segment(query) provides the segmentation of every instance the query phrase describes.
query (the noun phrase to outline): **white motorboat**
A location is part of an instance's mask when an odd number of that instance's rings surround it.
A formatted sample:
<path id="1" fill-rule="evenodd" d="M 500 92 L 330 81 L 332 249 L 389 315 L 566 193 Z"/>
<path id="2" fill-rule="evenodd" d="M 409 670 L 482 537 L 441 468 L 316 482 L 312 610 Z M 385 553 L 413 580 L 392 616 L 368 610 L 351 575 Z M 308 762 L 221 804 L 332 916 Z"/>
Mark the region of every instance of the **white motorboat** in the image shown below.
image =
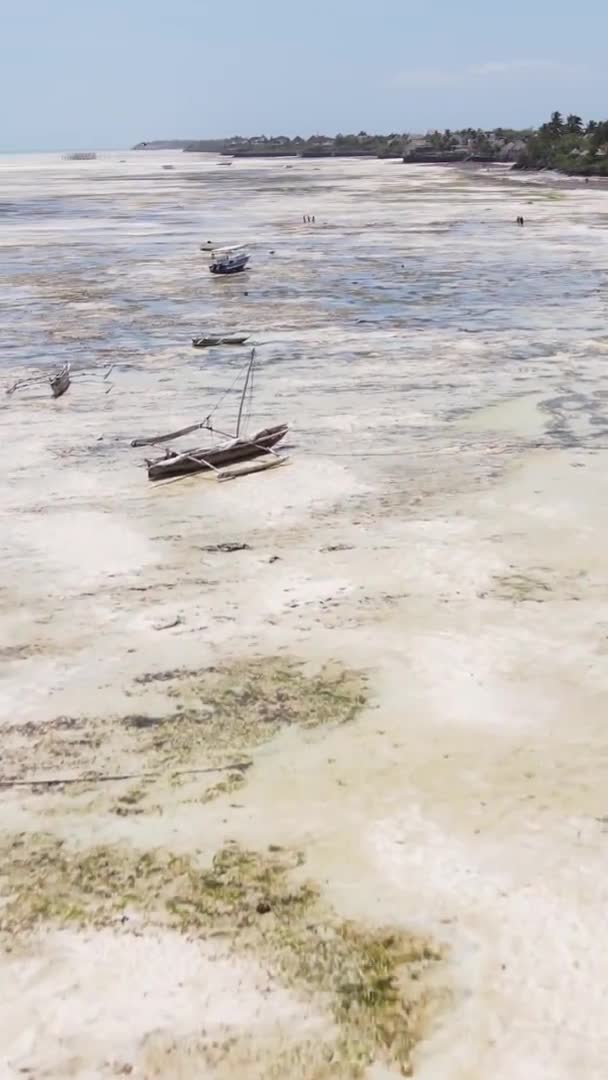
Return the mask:
<path id="1" fill-rule="evenodd" d="M 215 249 L 211 251 L 210 266 L 211 273 L 224 275 L 236 273 L 245 270 L 250 257 L 242 248 L 237 247 L 229 248 Z"/>

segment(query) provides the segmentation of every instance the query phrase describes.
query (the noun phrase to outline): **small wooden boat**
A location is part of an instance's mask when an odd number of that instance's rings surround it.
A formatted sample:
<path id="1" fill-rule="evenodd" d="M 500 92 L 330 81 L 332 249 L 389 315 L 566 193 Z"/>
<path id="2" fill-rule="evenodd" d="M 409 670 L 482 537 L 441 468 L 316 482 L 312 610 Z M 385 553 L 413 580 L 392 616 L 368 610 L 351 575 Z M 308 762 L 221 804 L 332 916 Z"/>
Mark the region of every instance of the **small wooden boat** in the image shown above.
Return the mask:
<path id="1" fill-rule="evenodd" d="M 218 480 L 225 480 L 285 463 L 288 459 L 276 453 L 273 448 L 287 435 L 288 424 L 281 424 L 263 429 L 252 436 L 242 437 L 240 432 L 247 391 L 253 388 L 252 373 L 256 352 L 253 348 L 246 372 L 239 407 L 235 433 L 231 435 L 212 426 L 210 414 L 205 420 L 167 434 L 135 439 L 131 445 L 137 446 L 150 445 L 167 442 L 204 428 L 222 437 L 223 441 L 210 446 L 194 447 L 182 452 L 168 448 L 162 458 L 146 461 L 149 480 L 158 480 L 183 476 L 199 472 L 213 472 Z M 267 455 L 268 460 L 263 464 L 233 471 L 223 471 L 228 467 Z"/>
<path id="2" fill-rule="evenodd" d="M 248 335 L 209 335 L 192 338 L 192 346 L 199 348 L 203 348 L 221 345 L 243 345 L 248 339 Z"/>
<path id="3" fill-rule="evenodd" d="M 70 385 L 70 365 L 68 362 L 61 370 L 49 379 L 53 397 L 58 398 L 64 394 L 68 389 Z"/>
<path id="4" fill-rule="evenodd" d="M 164 458 L 148 462 L 148 477 L 151 481 L 206 471 L 218 471 L 227 466 L 253 459 L 272 452 L 272 448 L 283 439 L 288 430 L 288 425 L 282 424 L 261 431 L 249 438 L 241 439 L 237 438 L 228 442 L 223 446 L 219 445 L 197 448 L 179 454 L 168 449 Z"/>
<path id="5" fill-rule="evenodd" d="M 72 374 L 71 366 L 68 361 L 62 367 L 55 370 L 53 374 L 44 373 L 18 380 L 6 389 L 6 394 L 11 395 L 17 391 L 27 387 L 45 383 L 50 385 L 53 398 L 56 399 L 64 395 L 75 379 L 84 380 L 89 379 L 107 381 L 114 367 L 113 363 L 104 373 L 98 366 L 88 369 L 81 368 Z M 112 388 L 112 384 L 107 384 L 105 393 L 109 393 Z"/>

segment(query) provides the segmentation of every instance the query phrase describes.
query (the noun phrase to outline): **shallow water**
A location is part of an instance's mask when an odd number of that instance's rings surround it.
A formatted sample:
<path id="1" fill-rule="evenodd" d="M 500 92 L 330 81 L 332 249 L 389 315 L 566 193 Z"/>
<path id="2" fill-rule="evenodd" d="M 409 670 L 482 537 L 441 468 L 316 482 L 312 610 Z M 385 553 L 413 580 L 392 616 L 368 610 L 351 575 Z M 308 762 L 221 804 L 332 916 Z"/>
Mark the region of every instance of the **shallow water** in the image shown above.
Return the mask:
<path id="1" fill-rule="evenodd" d="M 280 395 L 291 405 L 288 383 L 317 370 L 328 393 L 345 380 L 357 395 L 364 371 L 398 392 L 407 383 L 408 403 L 417 408 L 410 381 L 413 372 L 435 390 L 449 387 L 453 408 L 487 404 L 517 379 L 519 392 L 545 385 L 553 355 L 567 351 L 578 374 L 582 374 L 592 339 L 606 340 L 603 292 L 606 273 L 593 218 L 593 204 L 606 201 L 604 193 L 568 193 L 567 202 L 533 204 L 525 230 L 513 228 L 522 193 L 498 171 L 495 180 L 476 186 L 475 177 L 437 168 L 415 170 L 387 162 L 296 163 L 288 172 L 275 163 L 236 162 L 230 171 L 218 167 L 214 158 L 139 153 L 85 163 L 54 161 L 48 158 L 13 159 L 2 170 L 1 316 L 4 329 L 3 366 L 58 364 L 65 360 L 88 366 L 113 360 L 144 370 L 157 361 L 191 368 L 204 362 L 211 392 L 221 384 L 226 358 L 191 353 L 189 336 L 208 327 L 246 329 L 258 343 L 268 342 L 263 361 L 280 366 Z M 209 277 L 198 243 L 207 238 L 220 243 L 243 240 L 252 252 L 252 270 L 230 281 Z M 302 226 L 300 210 L 316 210 L 317 225 Z M 161 168 L 169 161 L 176 166 L 171 173 Z"/>

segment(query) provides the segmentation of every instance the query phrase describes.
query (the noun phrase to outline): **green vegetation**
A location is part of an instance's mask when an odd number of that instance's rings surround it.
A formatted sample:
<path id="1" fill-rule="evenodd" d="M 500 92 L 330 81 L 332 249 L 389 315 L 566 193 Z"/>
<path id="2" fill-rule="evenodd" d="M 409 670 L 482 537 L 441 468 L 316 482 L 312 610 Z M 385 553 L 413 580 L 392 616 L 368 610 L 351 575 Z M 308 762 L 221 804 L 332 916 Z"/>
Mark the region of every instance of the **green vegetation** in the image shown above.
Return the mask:
<path id="1" fill-rule="evenodd" d="M 236 662 L 226 666 L 193 671 L 160 673 L 153 677 L 163 683 L 168 698 L 177 703 L 174 711 L 162 717 L 136 715 L 125 719 L 128 729 L 138 732 L 139 747 L 149 749 L 157 759 L 178 762 L 191 761 L 194 751 L 233 752 L 251 748 L 268 740 L 284 728 L 293 725 L 309 728 L 331 723 L 338 724 L 353 720 L 367 700 L 365 677 L 358 672 L 351 672 L 336 664 L 328 664 L 315 676 L 305 675 L 297 662 L 264 657 L 256 661 Z M 148 678 L 144 676 L 141 682 L 145 685 Z"/>
<path id="2" fill-rule="evenodd" d="M 134 911 L 150 925 L 170 927 L 191 937 L 223 939 L 237 957 L 250 955 L 260 961 L 280 984 L 293 988 L 326 1011 L 333 1022 L 317 1048 L 301 1047 L 305 1068 L 298 1076 L 360 1078 L 375 1060 L 400 1068 L 402 1075 L 411 1075 L 411 1051 L 421 1035 L 434 993 L 424 985 L 426 973 L 442 958 L 442 952 L 429 941 L 396 929 L 378 931 L 339 918 L 323 904 L 316 886 L 291 879 L 291 872 L 302 867 L 302 856 L 273 847 L 265 854 L 243 850 L 229 843 L 216 854 L 209 869 L 201 869 L 189 856 L 172 856 L 158 851 L 140 852 L 118 846 L 79 851 L 43 833 L 0 837 L 0 934 L 8 947 L 41 926 L 103 927 L 127 920 Z M 310 1067 L 310 1056 L 321 1051 L 324 1068 Z M 271 1071 L 267 1075 L 290 1075 Z"/>
<path id="3" fill-rule="evenodd" d="M 468 128 L 458 131 L 434 131 L 417 136 L 406 133 L 372 134 L 362 130 L 357 133 L 339 133 L 334 136 L 316 134 L 307 138 L 263 135 L 247 138 L 236 136 L 225 141 L 222 153 L 238 157 L 326 157 L 343 156 L 397 158 L 421 160 L 427 155 L 436 157 L 440 155 L 458 156 L 463 159 L 514 160 L 531 132 L 499 128 L 489 131 Z M 199 151 L 205 149 L 203 142 L 193 142 L 184 148 L 189 151 Z"/>
<path id="4" fill-rule="evenodd" d="M 556 110 L 547 123 L 543 124 L 529 139 L 517 162 L 516 168 L 531 170 L 544 169 L 554 169 L 570 175 L 589 176 L 608 176 L 608 121 L 590 121 L 585 125 L 579 116 L 572 114 L 564 118 Z"/>
<path id="5" fill-rule="evenodd" d="M 505 129 L 501 127 L 490 130 L 476 129 L 469 127 L 455 131 L 448 129 L 442 132 L 435 130 L 418 139 L 409 139 L 404 149 L 404 160 L 417 161 L 432 160 L 433 156 L 450 160 L 515 161 L 531 134 L 530 130 Z"/>
<path id="6" fill-rule="evenodd" d="M 13 725 L 2 748 L 6 773 L 18 778 L 61 776 L 89 778 L 106 773 L 169 774 L 174 767 L 226 764 L 292 726 L 308 728 L 347 723 L 358 715 L 367 701 L 367 676 L 330 661 L 315 673 L 308 673 L 301 664 L 290 658 L 265 657 L 252 661 L 248 659 L 198 670 L 178 669 L 140 675 L 130 693 L 135 708 L 128 715 L 96 717 L 59 717 L 44 722 Z M 138 813 L 144 803 L 145 781 L 122 795 L 115 813 Z M 237 789 L 242 779 L 231 774 L 215 784 L 207 799 Z M 81 784 L 69 788 L 72 797 L 81 794 Z M 167 701 L 163 708 L 159 691 Z"/>
<path id="7" fill-rule="evenodd" d="M 209 787 L 199 799 L 199 803 L 207 803 L 222 795 L 231 794 L 237 791 L 245 785 L 246 779 L 243 771 L 231 771 L 224 779 Z"/>
<path id="8" fill-rule="evenodd" d="M 571 114 L 564 119 L 557 110 L 537 131 L 530 128 L 521 130 L 498 127 L 489 131 L 470 127 L 458 130 L 430 131 L 419 136 L 406 133 L 372 134 L 363 131 L 332 136 L 317 134 L 307 137 L 270 136 L 262 135 L 248 138 L 237 136 L 223 140 L 202 140 L 179 144 L 185 151 L 200 152 L 216 149 L 223 154 L 238 157 L 334 157 L 338 156 L 400 158 L 407 162 L 462 161 L 510 162 L 520 169 L 554 169 L 571 175 L 608 176 L 608 121 L 589 121 L 586 125 L 578 115 Z M 136 149 L 170 144 L 140 144 Z"/>

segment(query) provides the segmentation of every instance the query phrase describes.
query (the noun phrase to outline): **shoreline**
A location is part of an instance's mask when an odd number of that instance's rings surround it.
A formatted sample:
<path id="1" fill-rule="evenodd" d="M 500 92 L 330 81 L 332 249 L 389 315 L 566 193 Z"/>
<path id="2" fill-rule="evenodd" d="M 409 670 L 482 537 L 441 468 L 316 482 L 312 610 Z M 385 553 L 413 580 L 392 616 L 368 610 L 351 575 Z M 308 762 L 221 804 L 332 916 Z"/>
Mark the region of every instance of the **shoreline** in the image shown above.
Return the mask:
<path id="1" fill-rule="evenodd" d="M 494 179 L 500 170 L 502 179 L 509 180 L 513 183 L 524 185 L 537 186 L 542 185 L 559 190 L 570 191 L 577 191 L 581 189 L 600 190 L 608 188 L 608 177 L 575 177 L 549 170 L 515 170 L 511 165 L 498 163 L 486 166 L 479 166 L 464 162 L 455 164 L 454 167 L 469 175 L 472 173 L 481 180 Z"/>

